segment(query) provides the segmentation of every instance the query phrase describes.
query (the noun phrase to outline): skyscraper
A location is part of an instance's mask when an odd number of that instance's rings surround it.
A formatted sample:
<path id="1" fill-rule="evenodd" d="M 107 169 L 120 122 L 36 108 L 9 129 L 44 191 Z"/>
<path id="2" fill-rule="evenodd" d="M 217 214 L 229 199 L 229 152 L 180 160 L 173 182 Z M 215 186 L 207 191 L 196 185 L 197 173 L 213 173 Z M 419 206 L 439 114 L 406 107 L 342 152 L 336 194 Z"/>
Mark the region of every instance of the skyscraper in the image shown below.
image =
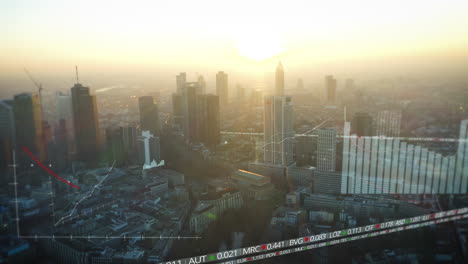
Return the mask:
<path id="1" fill-rule="evenodd" d="M 127 152 L 128 153 L 132 152 L 136 147 L 136 140 L 137 136 L 136 127 L 132 125 L 128 125 L 130 126 L 126 126 L 120 127 L 124 147 Z"/>
<path id="2" fill-rule="evenodd" d="M 12 151 L 15 145 L 15 120 L 12 100 L 1 100 L 0 103 L 0 174 L 2 174 L 9 164 L 13 163 L 12 162 Z M 1 180 L 7 180 L 5 179 L 0 179 L 0 183 L 6 183 Z M 5 173 L 2 175 L 7 175 Z"/>
<path id="3" fill-rule="evenodd" d="M 373 135 L 372 130 L 372 117 L 367 113 L 363 112 L 359 112 L 354 115 L 352 123 L 352 129 L 353 133 L 359 136 L 371 136 Z"/>
<path id="4" fill-rule="evenodd" d="M 181 93 L 184 86 L 185 86 L 186 78 L 186 74 L 185 72 L 178 73 L 180 74 L 176 76 L 176 88 L 177 93 Z"/>
<path id="5" fill-rule="evenodd" d="M 315 137 L 305 136 L 298 136 L 296 137 L 295 138 L 296 142 L 295 143 L 295 152 L 296 156 L 295 160 L 298 167 L 307 166 L 311 166 L 315 164 L 316 158 L 317 140 Z"/>
<path id="6" fill-rule="evenodd" d="M 332 128 L 322 128 L 318 130 L 317 160 L 317 170 L 322 171 L 334 172 L 336 169 L 336 129 Z"/>
<path id="7" fill-rule="evenodd" d="M 111 162 L 114 161 L 117 166 L 122 166 L 125 162 L 127 158 L 125 148 L 124 149 L 122 130 L 118 127 L 107 127 L 106 130 L 106 144 L 105 153 L 107 160 Z"/>
<path id="8" fill-rule="evenodd" d="M 329 75 L 325 77 L 325 81 L 326 97 L 326 103 L 329 104 L 334 104 L 336 100 L 336 92 L 337 84 L 336 79 L 331 75 Z"/>
<path id="9" fill-rule="evenodd" d="M 45 156 L 43 137 L 43 129 L 42 114 L 39 96 L 36 94 L 25 93 L 14 96 L 14 108 L 16 141 L 16 145 L 18 149 L 25 147 L 29 149 L 39 160 L 44 160 Z M 25 156 L 28 160 L 30 158 Z"/>
<path id="10" fill-rule="evenodd" d="M 276 69 L 275 82 L 275 90 L 274 95 L 277 96 L 283 96 L 284 94 L 284 88 L 285 84 L 284 79 L 284 71 L 281 62 L 279 62 Z"/>
<path id="11" fill-rule="evenodd" d="M 76 83 L 71 89 L 72 102 L 73 108 L 73 113 L 75 132 L 76 141 L 77 157 L 79 161 L 97 162 L 98 152 L 100 149 L 100 142 L 99 125 L 97 105 L 95 96 L 90 94 L 90 90 L 89 87 L 85 87 L 79 83 Z"/>
<path id="12" fill-rule="evenodd" d="M 66 120 L 62 118 L 63 119 L 59 119 L 57 126 L 55 128 L 55 133 L 54 140 L 48 144 L 48 160 L 54 163 L 54 169 L 59 171 L 64 169 L 68 167 L 70 159 L 70 154 L 71 150 L 69 150 L 70 143 L 73 142 L 69 138 L 69 134 L 67 130 L 67 124 Z"/>
<path id="13" fill-rule="evenodd" d="M 198 139 L 202 142 L 208 145 L 216 145 L 220 143 L 220 130 L 219 107 L 219 97 L 215 95 L 198 95 L 197 102 Z"/>
<path id="14" fill-rule="evenodd" d="M 227 105 L 228 101 L 229 94 L 228 93 L 228 75 L 222 71 L 221 71 L 216 74 L 216 95 L 219 95 L 220 105 L 223 107 Z"/>
<path id="15" fill-rule="evenodd" d="M 264 159 L 266 163 L 279 164 L 283 166 L 287 166 L 293 162 L 293 144 L 294 140 L 293 119 L 293 109 L 292 98 L 289 96 L 271 96 L 265 97 L 264 104 Z"/>
<path id="16" fill-rule="evenodd" d="M 173 115 L 172 113 L 173 122 L 174 126 L 178 126 L 179 128 L 183 128 L 183 114 L 184 110 L 183 105 L 183 99 L 182 92 L 180 93 L 176 93 L 172 94 L 172 101 Z"/>
<path id="17" fill-rule="evenodd" d="M 198 78 L 198 80 L 197 80 L 200 87 L 200 94 L 205 94 L 206 92 L 206 83 L 203 76 L 201 74 Z"/>
<path id="18" fill-rule="evenodd" d="M 148 130 L 153 134 L 158 134 L 159 130 L 159 116 L 158 105 L 154 103 L 153 97 L 151 96 L 143 96 L 139 98 L 140 123 L 141 129 L 142 130 Z"/>
<path id="19" fill-rule="evenodd" d="M 187 82 L 185 86 L 183 87 L 182 96 L 183 121 L 184 135 L 186 139 L 191 142 L 195 142 L 198 136 L 197 129 L 197 96 L 199 94 L 200 88 L 198 82 Z"/>
<path id="20" fill-rule="evenodd" d="M 66 139 L 66 143 L 67 145 L 68 151 L 73 152 L 75 151 L 75 134 L 73 112 L 73 106 L 72 99 L 71 95 L 65 94 L 61 92 L 56 92 L 56 123 L 59 129 L 63 135 Z"/>

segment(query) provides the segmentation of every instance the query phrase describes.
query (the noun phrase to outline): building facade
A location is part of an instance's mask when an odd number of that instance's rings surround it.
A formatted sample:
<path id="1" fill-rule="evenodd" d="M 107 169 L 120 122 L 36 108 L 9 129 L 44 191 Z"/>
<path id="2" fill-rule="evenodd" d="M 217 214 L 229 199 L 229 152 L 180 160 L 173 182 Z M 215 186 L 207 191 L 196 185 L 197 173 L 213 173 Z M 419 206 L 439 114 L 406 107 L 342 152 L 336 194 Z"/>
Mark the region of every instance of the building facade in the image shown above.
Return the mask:
<path id="1" fill-rule="evenodd" d="M 278 164 L 283 166 L 287 166 L 293 163 L 293 152 L 294 136 L 293 123 L 294 123 L 292 98 L 289 96 L 267 96 L 264 101 L 264 161 L 267 163 Z"/>

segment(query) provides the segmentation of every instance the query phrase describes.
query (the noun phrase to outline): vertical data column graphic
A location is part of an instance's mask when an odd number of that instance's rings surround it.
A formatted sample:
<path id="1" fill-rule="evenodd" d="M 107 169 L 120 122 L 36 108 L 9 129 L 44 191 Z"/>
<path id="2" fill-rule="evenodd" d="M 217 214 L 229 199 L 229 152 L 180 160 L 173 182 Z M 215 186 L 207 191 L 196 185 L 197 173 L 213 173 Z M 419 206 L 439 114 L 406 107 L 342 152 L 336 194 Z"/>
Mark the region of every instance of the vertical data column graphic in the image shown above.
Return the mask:
<path id="1" fill-rule="evenodd" d="M 378 151 L 378 147 L 379 141 L 378 137 L 373 137 L 372 140 L 371 160 L 370 171 L 369 189 L 369 193 L 374 194 L 376 194 L 376 181 L 377 169 Z"/>
<path id="2" fill-rule="evenodd" d="M 426 174 L 425 191 L 426 194 L 430 194 L 432 192 L 433 174 L 434 168 L 435 156 L 433 151 L 429 151 L 428 155 L 427 168 Z"/>
<path id="3" fill-rule="evenodd" d="M 385 158 L 385 140 L 381 140 L 377 139 L 379 141 L 378 154 L 377 174 L 376 175 L 376 184 L 377 188 L 376 189 L 376 193 L 380 194 L 383 193 L 383 178 L 384 174 Z"/>
<path id="4" fill-rule="evenodd" d="M 393 148 L 392 161 L 391 170 L 390 189 L 390 193 L 396 193 L 397 191 L 398 174 L 399 158 L 398 153 L 399 155 L 400 147 L 400 140 L 396 138 L 393 142 Z"/>
<path id="5" fill-rule="evenodd" d="M 421 138 L 392 138 L 381 136 L 373 137 L 349 135 L 349 124 L 344 136 L 342 193 L 355 194 L 453 194 L 468 193 L 468 119 L 461 122 L 459 139 Z M 438 146 L 428 145 L 423 142 L 458 142 L 456 155 L 447 155 L 443 150 L 437 151 Z M 422 143 L 409 144 L 408 141 L 421 141 Z"/>
<path id="6" fill-rule="evenodd" d="M 406 166 L 404 182 L 403 194 L 409 194 L 411 189 L 411 182 L 412 172 L 414 153 L 414 145 L 409 144 L 407 147 L 407 154 Z"/>
<path id="7" fill-rule="evenodd" d="M 442 160 L 442 164 L 440 176 L 440 179 L 439 194 L 445 194 L 446 192 L 447 181 L 448 177 L 447 178 L 448 172 L 448 165 L 449 157 L 443 157 Z"/>
<path id="8" fill-rule="evenodd" d="M 440 171 L 441 169 L 442 155 L 438 153 L 436 153 L 435 156 L 434 170 L 433 177 L 433 183 L 431 191 L 431 194 L 435 194 L 438 192 L 440 183 L 440 175 L 441 175 Z"/>
<path id="9" fill-rule="evenodd" d="M 349 168 L 349 144 L 350 138 L 349 140 L 350 128 L 350 122 L 345 122 L 344 127 L 344 138 L 343 149 L 342 168 L 341 189 L 341 193 L 351 193 L 348 189 Z"/>
<path id="10" fill-rule="evenodd" d="M 351 136 L 350 141 L 350 146 L 349 165 L 349 173 L 348 192 L 351 193 L 355 193 L 355 185 L 356 177 L 355 173 L 356 157 L 356 138 L 355 136 Z"/>
<path id="11" fill-rule="evenodd" d="M 406 142 L 402 142 L 400 145 L 400 154 L 399 163 L 398 174 L 399 176 L 397 189 L 397 193 L 402 194 L 404 189 L 404 182 L 406 163 L 406 159 L 407 155 L 406 154 L 407 144 Z"/>
<path id="12" fill-rule="evenodd" d="M 464 120 L 461 122 L 461 126 L 464 127 L 465 131 L 465 135 L 462 139 L 461 135 L 459 140 L 464 142 L 464 151 L 463 155 L 464 157 L 463 161 L 462 174 L 462 179 L 460 188 L 460 193 L 467 193 L 468 189 L 468 141 L 467 143 L 468 137 L 468 120 Z"/>
<path id="13" fill-rule="evenodd" d="M 449 163 L 448 167 L 449 167 L 448 171 L 447 188 L 447 193 L 451 194 L 454 193 L 454 183 L 455 169 L 455 165 L 456 161 L 455 156 L 451 156 L 447 159 L 449 159 Z"/>
<path id="14" fill-rule="evenodd" d="M 418 190 L 418 179 L 420 172 L 420 164 L 421 148 L 420 146 L 416 146 L 414 149 L 413 168 L 411 182 L 410 194 L 416 194 Z"/>
<path id="15" fill-rule="evenodd" d="M 420 168 L 418 185 L 418 189 L 417 194 L 421 194 L 425 193 L 425 187 L 427 175 L 427 166 L 428 154 L 428 150 L 427 148 L 423 148 L 421 149 Z"/>
<path id="16" fill-rule="evenodd" d="M 458 144 L 458 150 L 456 156 L 456 167 L 455 178 L 454 193 L 461 193 L 462 177 L 463 176 L 464 164 L 465 146 L 468 143 L 465 140 L 467 136 L 467 124 L 468 120 L 464 120 L 461 122 L 460 129 L 459 138 L 460 140 Z"/>
<path id="17" fill-rule="evenodd" d="M 362 186 L 368 184 L 362 176 L 363 161 L 364 139 L 360 136 L 357 140 L 357 144 L 356 163 L 356 168 L 355 179 L 356 177 L 355 188 L 354 193 L 363 193 L 362 190 Z"/>
<path id="18" fill-rule="evenodd" d="M 391 138 L 387 138 L 386 140 L 385 138 L 386 144 L 385 152 L 384 173 L 383 188 L 383 193 L 390 193 L 391 170 L 392 156 L 392 151 L 393 141 Z"/>
<path id="19" fill-rule="evenodd" d="M 369 188 L 370 178 L 374 175 L 369 173 L 370 168 L 371 150 L 372 138 L 370 137 L 365 137 L 364 140 L 364 158 L 363 167 L 364 165 L 363 172 L 363 176 L 362 174 L 363 180 L 363 185 L 365 182 L 365 184 L 362 188 L 363 192 L 362 193 L 366 194 L 370 192 Z"/>

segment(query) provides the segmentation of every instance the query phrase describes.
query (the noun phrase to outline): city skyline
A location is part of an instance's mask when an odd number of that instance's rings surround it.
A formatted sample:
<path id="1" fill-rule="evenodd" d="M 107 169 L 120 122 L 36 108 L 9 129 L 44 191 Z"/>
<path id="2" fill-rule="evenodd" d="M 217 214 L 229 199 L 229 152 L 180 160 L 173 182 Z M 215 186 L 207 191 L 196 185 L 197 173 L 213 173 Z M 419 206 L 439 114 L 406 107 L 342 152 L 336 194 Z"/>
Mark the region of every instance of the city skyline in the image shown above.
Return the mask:
<path id="1" fill-rule="evenodd" d="M 223 1 L 85 0 L 77 2 L 53 0 L 8 0 L 0 3 L 0 150 L 0 263 L 75 264 L 111 263 L 160 264 L 249 263 L 356 263 L 468 263 L 468 66 L 468 2 L 460 0 L 392 1 L 278 1 L 256 0 Z"/>

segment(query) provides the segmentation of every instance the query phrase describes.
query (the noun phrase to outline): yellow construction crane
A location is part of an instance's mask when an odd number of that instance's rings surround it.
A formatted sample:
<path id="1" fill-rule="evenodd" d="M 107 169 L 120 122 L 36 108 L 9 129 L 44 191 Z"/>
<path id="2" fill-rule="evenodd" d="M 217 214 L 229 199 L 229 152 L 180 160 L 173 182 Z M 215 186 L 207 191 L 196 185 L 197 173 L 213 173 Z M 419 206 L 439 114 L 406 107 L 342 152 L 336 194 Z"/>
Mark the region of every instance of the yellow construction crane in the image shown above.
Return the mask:
<path id="1" fill-rule="evenodd" d="M 29 78 L 34 84 L 38 89 L 38 93 L 39 93 L 40 100 L 42 100 L 42 92 L 43 88 L 41 83 L 38 83 L 32 76 L 29 71 L 25 68 L 24 69 L 25 72 Z"/>

